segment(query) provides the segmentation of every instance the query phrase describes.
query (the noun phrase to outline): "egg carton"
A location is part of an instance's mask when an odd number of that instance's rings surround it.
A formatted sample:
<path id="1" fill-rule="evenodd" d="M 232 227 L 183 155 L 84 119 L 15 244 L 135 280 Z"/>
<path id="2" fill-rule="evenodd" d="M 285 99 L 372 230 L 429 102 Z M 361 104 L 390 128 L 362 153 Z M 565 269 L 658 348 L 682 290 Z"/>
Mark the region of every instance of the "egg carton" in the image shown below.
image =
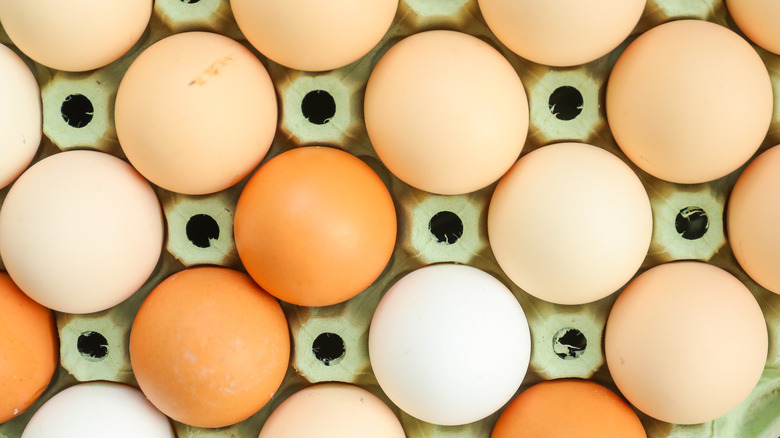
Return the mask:
<path id="1" fill-rule="evenodd" d="M 519 392 L 540 381 L 566 377 L 589 379 L 618 392 L 605 366 L 602 338 L 607 316 L 619 292 L 587 305 L 558 305 L 539 300 L 519 289 L 501 271 L 491 251 L 486 232 L 487 207 L 496 184 L 466 195 L 442 196 L 421 191 L 404 184 L 383 167 L 369 141 L 363 120 L 362 97 L 370 72 L 383 53 L 402 38 L 424 30 L 449 29 L 471 34 L 491 44 L 507 58 L 523 81 L 530 104 L 530 127 L 523 155 L 553 142 L 578 141 L 600 146 L 624 160 L 640 178 L 650 197 L 654 222 L 652 243 L 639 273 L 664 262 L 683 259 L 701 260 L 725 269 L 746 284 L 762 308 L 769 330 L 769 354 L 761 380 L 747 399 L 729 414 L 708 423 L 692 425 L 667 424 L 636 410 L 649 438 L 717 437 L 780 438 L 780 297 L 755 284 L 739 267 L 726 240 L 723 221 L 725 201 L 743 167 L 710 183 L 687 185 L 669 183 L 650 176 L 628 160 L 616 144 L 607 125 L 603 103 L 607 78 L 620 53 L 640 34 L 657 25 L 681 17 L 715 22 L 740 33 L 721 0 L 649 0 L 641 19 L 629 38 L 606 56 L 574 68 L 550 68 L 517 57 L 493 36 L 481 15 L 476 0 L 401 0 L 392 28 L 370 53 L 346 67 L 322 73 L 295 71 L 270 61 L 248 45 L 233 19 L 228 0 L 156 0 L 151 22 L 140 41 L 126 56 L 103 68 L 82 74 L 52 70 L 23 57 L 37 77 L 42 93 L 44 139 L 34 162 L 65 149 L 95 149 L 126 159 L 118 143 L 113 118 L 113 105 L 120 79 L 133 60 L 147 47 L 170 34 L 198 30 L 216 32 L 242 42 L 255 53 L 268 70 L 277 89 L 281 114 L 276 136 L 266 160 L 301 145 L 328 145 L 341 148 L 369 163 L 389 188 L 397 207 L 399 231 L 393 256 L 381 276 L 363 293 L 341 304 L 319 308 L 281 303 L 293 337 L 292 357 L 287 374 L 276 395 L 264 408 L 242 423 L 219 429 L 201 429 L 173 421 L 178 437 L 256 437 L 268 416 L 287 396 L 313 383 L 331 381 L 354 383 L 376 394 L 395 411 L 409 437 L 489 437 L 500 411 L 476 423 L 459 426 L 439 426 L 420 421 L 398 409 L 381 391 L 369 363 L 367 333 L 373 312 L 384 292 L 401 277 L 415 269 L 432 263 L 455 262 L 480 268 L 508 284 L 525 311 L 533 338 L 529 369 Z M 165 250 L 150 280 L 128 300 L 104 312 L 82 315 L 55 313 L 60 342 L 60 363 L 50 386 L 26 412 L 0 425 L 0 438 L 18 437 L 37 408 L 56 393 L 79 382 L 106 380 L 137 386 L 128 357 L 130 325 L 144 298 L 166 277 L 189 266 L 208 264 L 244 270 L 238 257 L 232 232 L 233 214 L 245 181 L 213 195 L 187 196 L 154 187 L 163 206 L 167 227 Z M 780 97 L 780 57 L 756 47 L 770 74 L 775 95 Z M 780 142 L 780 99 L 776 99 L 772 123 L 759 153 Z M 6 34 L 0 30 L 0 43 L 13 46 Z M 0 203 L 8 193 L 8 187 L 0 192 Z"/>

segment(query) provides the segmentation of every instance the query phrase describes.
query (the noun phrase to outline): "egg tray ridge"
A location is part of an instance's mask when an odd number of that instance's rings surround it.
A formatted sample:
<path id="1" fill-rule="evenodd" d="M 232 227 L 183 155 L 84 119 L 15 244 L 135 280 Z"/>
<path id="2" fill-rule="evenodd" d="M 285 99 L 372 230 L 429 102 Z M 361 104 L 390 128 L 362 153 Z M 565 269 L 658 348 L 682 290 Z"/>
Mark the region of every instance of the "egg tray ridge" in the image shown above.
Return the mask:
<path id="1" fill-rule="evenodd" d="M 384 52 L 405 36 L 430 29 L 451 29 L 477 36 L 499 50 L 514 66 L 525 87 L 530 106 L 529 134 L 522 155 L 546 145 L 563 141 L 580 141 L 601 147 L 621 158 L 638 174 L 649 194 L 654 214 L 653 240 L 640 272 L 667 261 L 689 259 L 705 261 L 729 271 L 747 285 L 763 310 L 769 330 L 769 355 L 762 378 L 753 393 L 734 411 L 712 422 L 686 426 L 663 423 L 637 411 L 649 437 L 717 437 L 780 438 L 780 297 L 757 285 L 738 267 L 724 234 L 723 215 L 726 199 L 743 167 L 724 177 L 706 184 L 680 185 L 661 181 L 635 167 L 618 148 L 608 128 L 603 104 L 607 77 L 620 54 L 639 34 L 664 22 L 686 17 L 715 22 L 740 33 L 721 0 L 649 0 L 641 19 L 629 38 L 609 54 L 585 65 L 569 68 L 552 68 L 532 63 L 513 54 L 489 32 L 475 0 L 401 0 L 393 25 L 378 46 L 361 59 L 345 67 L 322 73 L 295 72 L 266 59 L 246 42 L 233 19 L 228 0 L 201 0 L 193 4 L 180 0 L 156 0 L 151 22 L 140 42 L 124 57 L 101 69 L 84 73 L 68 73 L 49 69 L 30 60 L 14 48 L 35 73 L 42 91 L 45 136 L 34 162 L 65 149 L 97 149 L 125 159 L 117 140 L 113 119 L 113 103 L 122 74 L 143 49 L 170 34 L 194 30 L 213 31 L 240 41 L 256 54 L 269 71 L 276 87 L 281 115 L 273 145 L 265 161 L 291 148 L 307 145 L 327 145 L 346 150 L 369 164 L 389 187 L 397 208 L 399 232 L 393 256 L 379 279 L 360 295 L 342 304 L 320 308 L 308 308 L 282 303 L 291 331 L 293 346 L 291 365 L 280 389 L 268 405 L 244 422 L 226 428 L 202 429 L 174 422 L 179 438 L 202 437 L 255 438 L 273 409 L 295 391 L 316 382 L 339 381 L 357 384 L 381 397 L 399 416 L 408 437 L 488 437 L 500 412 L 470 425 L 447 427 L 424 423 L 399 410 L 379 389 L 368 359 L 367 332 L 372 313 L 386 289 L 405 274 L 431 263 L 454 262 L 472 265 L 497 277 L 512 290 L 526 313 L 532 334 L 532 354 L 529 370 L 520 391 L 542 380 L 565 377 L 587 378 L 618 391 L 605 366 L 602 336 L 608 313 L 619 292 L 590 304 L 575 306 L 554 305 L 535 298 L 514 286 L 498 266 L 488 244 L 486 226 L 487 206 L 496 184 L 470 194 L 454 196 L 433 195 L 407 186 L 384 168 L 370 144 L 363 122 L 362 99 L 369 73 Z M 61 390 L 82 381 L 109 380 L 137 386 L 129 361 L 128 345 L 131 322 L 143 299 L 166 277 L 191 265 L 212 264 L 243 270 L 233 242 L 232 215 L 245 181 L 214 195 L 186 196 L 154 187 L 164 208 L 167 226 L 165 247 L 160 261 L 148 282 L 132 297 L 114 308 L 90 315 L 55 314 L 60 338 L 60 364 L 49 387 L 34 405 L 17 417 L 0 425 L 0 438 L 17 438 L 39 405 Z M 755 47 L 769 71 L 775 95 L 775 107 L 771 126 L 759 153 L 780 142 L 780 56 Z M 708 217 L 706 234 L 694 240 L 683 237 L 674 226 L 680 210 L 697 207 Z M 314 355 L 312 344 L 322 333 L 334 333 L 344 341 L 344 355 L 326 364 Z M 83 95 L 92 105 L 91 118 L 84 111 L 75 115 L 90 119 L 80 127 L 72 126 L 62 112 L 62 101 L 72 95 Z M 336 110 L 327 121 L 303 113 L 302 102 L 307 95 L 311 99 L 332 97 Z M 105 337 L 105 356 L 97 357 L 79 351 L 78 339 L 92 331 Z M 454 213 L 462 225 L 462 232 L 431 229 L 431 218 L 441 211 Z M 568 350 L 555 336 L 574 328 L 588 340 L 583 351 Z M 568 108 L 577 115 L 567 120 L 549 100 L 557 90 L 563 104 L 582 97 L 581 105 Z M 200 216 L 209 225 L 201 225 L 199 238 L 186 230 L 193 216 Z M 0 43 L 13 46 L 1 29 Z M 0 190 L 0 204 L 9 190 Z"/>

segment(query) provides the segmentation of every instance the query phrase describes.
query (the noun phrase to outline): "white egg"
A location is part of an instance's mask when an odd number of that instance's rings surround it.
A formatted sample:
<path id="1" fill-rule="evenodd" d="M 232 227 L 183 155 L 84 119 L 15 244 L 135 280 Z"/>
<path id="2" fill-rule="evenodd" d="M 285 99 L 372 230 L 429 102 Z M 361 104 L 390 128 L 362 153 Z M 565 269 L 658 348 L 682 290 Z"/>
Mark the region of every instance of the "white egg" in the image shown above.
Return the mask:
<path id="1" fill-rule="evenodd" d="M 369 339 L 370 361 L 379 384 L 388 397 L 405 412 L 421 420 L 440 425 L 460 425 L 480 420 L 497 411 L 515 394 L 526 373 L 530 356 L 530 334 L 527 320 L 519 303 L 503 283 L 481 270 L 463 265 L 444 264 L 425 267 L 408 274 L 391 287 L 379 303 L 370 326 Z"/>
<path id="2" fill-rule="evenodd" d="M 59 438 L 103 438 L 109 436 L 113 438 L 175 438 L 176 435 L 168 418 L 154 408 L 140 391 L 130 386 L 109 382 L 90 382 L 71 387 L 60 392 L 45 403 L 33 416 L 22 434 L 22 438 L 49 438 L 55 436 Z"/>

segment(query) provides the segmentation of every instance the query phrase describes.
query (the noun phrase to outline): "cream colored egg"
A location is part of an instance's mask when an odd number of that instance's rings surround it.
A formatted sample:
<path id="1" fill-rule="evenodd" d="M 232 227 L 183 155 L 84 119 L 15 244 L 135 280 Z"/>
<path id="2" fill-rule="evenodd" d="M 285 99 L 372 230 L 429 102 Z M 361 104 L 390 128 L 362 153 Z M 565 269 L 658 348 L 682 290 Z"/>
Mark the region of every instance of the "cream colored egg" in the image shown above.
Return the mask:
<path id="1" fill-rule="evenodd" d="M 625 285 L 637 271 L 645 258 L 652 236 L 652 212 L 648 196 L 640 180 L 627 165 L 614 155 L 595 146 L 578 143 L 562 143 L 542 147 L 521 158 L 499 183 L 491 200 L 488 213 L 488 233 L 491 246 L 498 263 L 511 280 L 532 296 L 557 304 L 584 304 L 606 297 Z"/>
<path id="2" fill-rule="evenodd" d="M 406 438 L 404 430 L 392 410 L 380 399 L 370 392 L 357 386 L 336 382 L 317 384 L 296 392 L 275 409 L 264 425 L 258 438 L 308 438 L 312 437 L 325 438 Z"/>
<path id="3" fill-rule="evenodd" d="M 148 25 L 152 11 L 152 0 L 71 0 L 65 1 L 53 0 L 0 1 L 0 21 L 11 39 L 23 52 L 34 60 L 51 68 L 69 71 L 83 71 L 95 69 L 109 64 L 124 55 L 139 39 Z"/>
<path id="4" fill-rule="evenodd" d="M 392 23 L 398 4 L 398 0 L 334 0 L 326 2 L 315 0 L 288 0 L 284 1 L 252 0 L 231 0 L 231 7 L 238 25 L 251 44 L 260 52 L 275 62 L 294 69 L 312 71 L 321 71 L 335 69 L 354 62 L 370 51 L 383 37 Z"/>
<path id="5" fill-rule="evenodd" d="M 6 46 L 0 44 L 0 71 L 3 79 L 0 83 L 0 93 L 3 97 L 3 103 L 0 107 L 0 189 L 8 185 L 23 172 L 35 155 L 42 137 L 41 125 L 42 121 L 40 91 L 35 77 L 22 59 Z"/>
<path id="6" fill-rule="evenodd" d="M 39 303 L 56 311 L 68 313 L 90 313 L 104 310 L 126 300 L 145 283 L 154 269 L 161 254 L 164 228 L 161 209 L 154 190 L 129 164 L 113 156 L 95 151 L 78 150 L 55 154 L 33 165 L 14 183 L 0 209 L 0 255 L 9 274 L 22 291 Z"/>
<path id="7" fill-rule="evenodd" d="M 174 35 L 159 41 L 144 51 L 133 63 L 124 76 L 117 92 L 115 114 L 118 139 L 131 164 L 150 181 L 168 190 L 185 194 L 205 194 L 220 191 L 235 184 L 249 174 L 261 161 L 269 149 L 276 130 L 277 114 L 276 98 L 273 83 L 263 65 L 245 46 L 225 36 L 204 32 L 188 32 Z"/>
<path id="8" fill-rule="evenodd" d="M 490 45 L 475 37 L 454 31 L 436 30 L 412 35 L 393 46 L 381 59 L 370 76 L 366 91 L 364 108 L 366 129 L 378 156 L 390 171 L 403 181 L 421 190 L 447 195 L 468 193 L 482 188 L 498 180 L 511 166 L 520 154 L 527 136 L 529 111 L 526 95 L 522 82 L 509 62 Z"/>
<path id="9" fill-rule="evenodd" d="M 589 0 L 573 2 L 569 0 L 479 0 L 479 7 L 489 27 L 502 43 L 518 55 L 535 62 L 553 66 L 570 66 L 586 63 L 601 57 L 615 48 L 631 33 L 641 16 L 647 0 Z"/>
<path id="10" fill-rule="evenodd" d="M 773 0 L 726 0 L 726 4 L 730 14 L 741 30 L 755 43 L 763 48 L 776 54 L 780 55 L 780 21 L 780 2 Z"/>
<path id="11" fill-rule="evenodd" d="M 672 182 L 687 184 L 707 182 L 727 175 L 745 163 L 756 152 L 767 133 L 773 112 L 773 92 L 768 72 L 761 59 L 749 43 L 732 31 L 718 24 L 695 20 L 681 20 L 663 24 L 644 33 L 625 50 L 613 69 L 607 86 L 606 107 L 609 125 L 618 145 L 635 164 L 655 177 Z"/>

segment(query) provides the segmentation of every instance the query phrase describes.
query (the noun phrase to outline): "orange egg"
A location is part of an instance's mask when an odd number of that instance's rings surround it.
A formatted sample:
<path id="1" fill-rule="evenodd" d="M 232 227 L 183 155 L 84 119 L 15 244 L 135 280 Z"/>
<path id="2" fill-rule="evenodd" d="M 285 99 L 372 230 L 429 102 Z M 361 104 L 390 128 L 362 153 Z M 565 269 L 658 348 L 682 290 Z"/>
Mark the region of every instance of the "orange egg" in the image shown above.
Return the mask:
<path id="1" fill-rule="evenodd" d="M 235 238 L 239 256 L 250 275 L 271 294 L 290 303 L 307 306 L 327 306 L 344 301 L 360 293 L 376 279 L 387 264 L 394 248 L 397 226 L 393 201 L 385 185 L 369 166 L 350 154 L 333 148 L 321 147 L 306 147 L 288 151 L 276 157 L 260 168 L 245 187 L 238 202 L 235 217 Z"/>
<path id="2" fill-rule="evenodd" d="M 510 403 L 499 418 L 490 438 L 513 438 L 517 437 L 538 438 L 568 437 L 589 438 L 645 438 L 646 434 L 638 417 L 627 403 L 612 391 L 596 383 L 584 380 L 569 379 L 542 382 L 525 390 Z"/>
<path id="3" fill-rule="evenodd" d="M 0 273 L 0 344 L 0 423 L 7 421 L 23 412 L 45 391 L 53 375 L 58 361 L 58 342 L 53 313 L 28 297 L 15 285 L 8 274 Z"/>
<path id="4" fill-rule="evenodd" d="M 134 321 L 130 337 L 130 353 L 132 366 L 141 390 L 160 411 L 177 421 L 199 427 L 223 427 L 246 419 L 264 406 L 279 388 L 288 368 L 290 344 L 287 322 L 278 302 L 254 283 L 247 275 L 230 269 L 215 267 L 198 267 L 174 274 L 156 287 L 143 303 Z"/>

